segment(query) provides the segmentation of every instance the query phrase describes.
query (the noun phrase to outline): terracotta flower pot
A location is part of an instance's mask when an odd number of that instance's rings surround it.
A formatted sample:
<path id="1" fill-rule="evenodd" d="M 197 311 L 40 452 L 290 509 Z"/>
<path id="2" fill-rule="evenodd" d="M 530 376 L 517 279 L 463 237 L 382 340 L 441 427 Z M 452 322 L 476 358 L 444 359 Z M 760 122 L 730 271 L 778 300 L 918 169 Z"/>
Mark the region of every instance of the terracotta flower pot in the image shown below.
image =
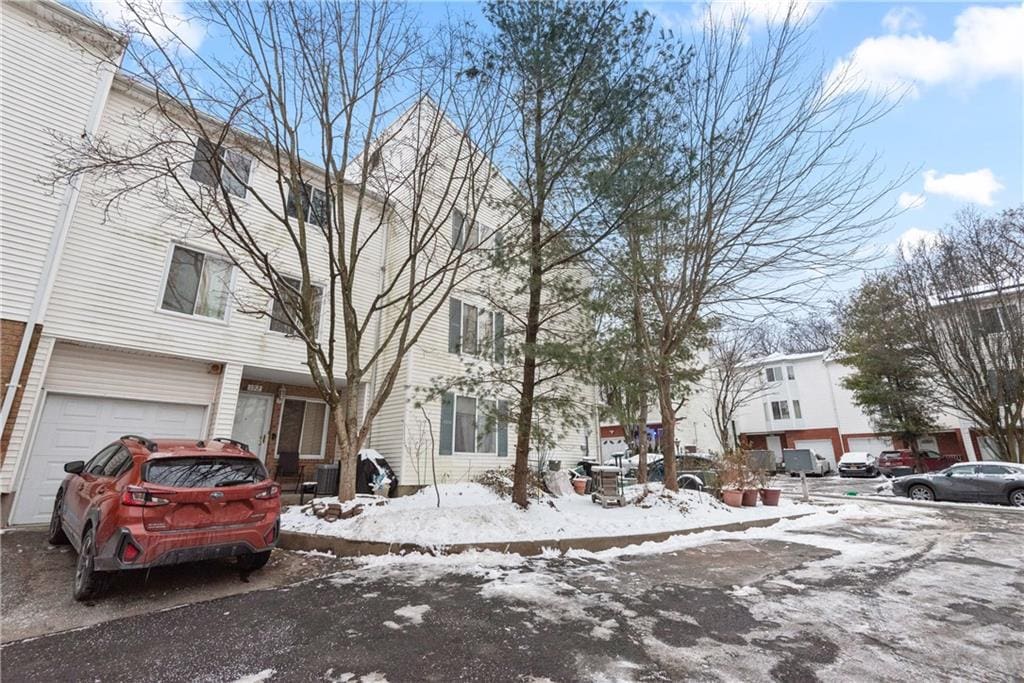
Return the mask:
<path id="1" fill-rule="evenodd" d="M 585 495 L 586 489 L 589 479 L 585 477 L 580 477 L 573 480 L 572 483 L 574 489 L 576 493 L 580 495 Z"/>
<path id="2" fill-rule="evenodd" d="M 781 494 L 781 489 L 777 488 L 762 488 L 760 491 L 760 496 L 763 504 L 767 506 L 778 506 Z"/>
<path id="3" fill-rule="evenodd" d="M 747 489 L 742 491 L 742 505 L 745 506 L 753 507 L 757 505 L 758 493 L 758 489 Z"/>
<path id="4" fill-rule="evenodd" d="M 723 502 L 727 505 L 733 507 L 741 507 L 743 502 L 743 490 L 727 489 L 722 491 Z"/>

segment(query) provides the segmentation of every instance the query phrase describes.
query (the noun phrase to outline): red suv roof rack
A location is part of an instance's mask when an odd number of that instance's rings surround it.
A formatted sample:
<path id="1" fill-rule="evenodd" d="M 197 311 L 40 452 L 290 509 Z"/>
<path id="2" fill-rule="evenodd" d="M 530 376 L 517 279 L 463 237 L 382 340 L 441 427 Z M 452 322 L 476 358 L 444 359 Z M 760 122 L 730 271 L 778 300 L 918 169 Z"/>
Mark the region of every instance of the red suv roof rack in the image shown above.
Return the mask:
<path id="1" fill-rule="evenodd" d="M 233 439 L 221 437 L 215 437 L 212 441 L 231 444 L 243 450 L 249 451 L 249 445 L 247 444 Z"/>
<path id="2" fill-rule="evenodd" d="M 119 437 L 123 440 L 129 439 L 137 441 L 151 452 L 155 452 L 158 447 L 155 442 L 143 436 L 129 434 Z"/>

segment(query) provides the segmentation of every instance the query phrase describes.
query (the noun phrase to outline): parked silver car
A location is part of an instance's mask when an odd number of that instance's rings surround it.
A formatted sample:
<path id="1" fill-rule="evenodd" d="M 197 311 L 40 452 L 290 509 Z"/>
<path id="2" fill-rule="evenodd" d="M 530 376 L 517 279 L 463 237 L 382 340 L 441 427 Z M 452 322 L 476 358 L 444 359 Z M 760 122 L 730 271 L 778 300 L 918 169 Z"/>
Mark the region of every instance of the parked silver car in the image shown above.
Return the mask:
<path id="1" fill-rule="evenodd" d="M 958 464 L 937 472 L 900 477 L 893 480 L 893 494 L 899 496 L 906 496 L 915 500 L 1001 503 L 1024 507 L 1024 465 L 1004 462 L 982 462 Z"/>

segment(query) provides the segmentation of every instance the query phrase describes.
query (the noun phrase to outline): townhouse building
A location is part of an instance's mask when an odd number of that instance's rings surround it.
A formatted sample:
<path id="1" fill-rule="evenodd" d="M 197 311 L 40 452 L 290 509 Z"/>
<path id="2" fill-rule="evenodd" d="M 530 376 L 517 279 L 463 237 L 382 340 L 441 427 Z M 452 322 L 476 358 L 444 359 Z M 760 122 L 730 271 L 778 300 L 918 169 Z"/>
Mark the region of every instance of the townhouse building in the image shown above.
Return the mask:
<path id="1" fill-rule="evenodd" d="M 884 449 L 910 447 L 892 434 L 876 433 L 867 415 L 854 402 L 852 393 L 842 385 L 842 380 L 853 371 L 839 362 L 827 351 L 800 354 L 775 354 L 752 361 L 760 368 L 763 389 L 756 398 L 738 410 L 734 418 L 734 435 L 741 443 L 746 442 L 755 448 L 771 450 L 781 457 L 782 449 L 809 448 L 836 461 L 846 451 L 866 451 L 877 454 Z M 967 419 L 947 411 L 939 416 L 939 429 L 918 439 L 918 447 L 948 454 L 956 454 L 971 460 L 992 457 L 985 440 Z"/>
<path id="2" fill-rule="evenodd" d="M 307 466 L 334 459 L 335 431 L 307 371 L 304 343 L 290 336 L 277 302 L 238 273 L 211 235 L 163 215 L 157 190 L 145 187 L 122 198 L 115 212 L 97 200 L 102 181 L 87 178 L 52 187 L 46 183 L 61 152 L 59 138 L 92 135 L 129 140 L 139 121 L 154 115 L 150 93 L 68 38 L 68 31 L 87 35 L 90 46 L 115 57 L 122 49 L 121 37 L 55 2 L 3 2 L 2 201 L 2 279 L 0 297 L 4 402 L 0 491 L 5 524 L 46 522 L 65 462 L 86 458 L 123 433 L 190 438 L 232 437 L 249 444 L 273 472 L 278 453 L 296 453 Z M 387 457 L 403 484 L 415 486 L 432 480 L 428 459 L 441 479 L 458 480 L 509 462 L 509 425 L 483 427 L 481 401 L 509 400 L 502 397 L 446 394 L 430 399 L 425 391 L 439 375 L 459 373 L 478 357 L 493 363 L 506 320 L 478 296 L 478 282 L 470 277 L 430 323 L 418 343 L 406 356 L 395 387 L 374 424 L 367 444 Z M 382 284 L 380 273 L 402 257 L 387 246 L 402 243 L 403 208 L 363 203 L 387 227 L 365 247 L 365 271 L 356 273 L 361 313 Z M 534 457 L 575 454 L 598 433 L 595 418 L 586 425 L 565 425 L 553 453 L 533 453 Z M 246 205 L 244 186 L 236 199 L 268 245 L 286 239 L 270 217 L 262 224 L 258 206 Z M 265 166 L 240 158 L 231 160 L 254 188 L 278 182 Z M 327 247 L 314 239 L 310 250 L 323 253 L 324 262 L 310 261 L 317 301 L 325 288 Z M 358 393 L 363 408 L 378 379 L 373 372 L 363 386 L 344 388 Z M 299 264 L 283 248 L 279 270 L 299 275 Z M 209 180 L 198 149 L 191 176 L 198 184 Z M 580 383 L 580 400 L 596 406 L 595 388 Z M 452 211 L 453 233 L 463 232 L 458 211 Z"/>

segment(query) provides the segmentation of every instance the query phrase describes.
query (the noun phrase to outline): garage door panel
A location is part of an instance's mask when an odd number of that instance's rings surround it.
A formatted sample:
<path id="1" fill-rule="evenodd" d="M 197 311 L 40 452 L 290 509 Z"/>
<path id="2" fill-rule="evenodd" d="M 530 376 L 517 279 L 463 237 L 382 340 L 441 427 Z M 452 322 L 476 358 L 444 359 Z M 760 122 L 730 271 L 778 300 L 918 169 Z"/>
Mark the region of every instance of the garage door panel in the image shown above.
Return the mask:
<path id="1" fill-rule="evenodd" d="M 55 493 L 64 476 L 63 465 L 72 460 L 88 460 L 106 445 L 127 433 L 160 437 L 203 438 L 206 406 L 51 394 L 47 396 L 23 477 L 15 498 L 11 519 L 16 524 L 45 523 L 49 518 Z"/>
<path id="2" fill-rule="evenodd" d="M 90 399 L 84 398 L 69 398 L 63 401 L 59 412 L 61 418 L 91 417 L 95 418 L 99 416 L 104 405 L 94 400 Z"/>
<path id="3" fill-rule="evenodd" d="M 61 427 L 60 423 L 44 425 L 51 428 L 48 431 L 48 436 L 51 443 L 48 445 L 58 449 L 77 449 L 89 448 L 93 442 L 95 437 L 95 428 L 90 428 L 76 429 L 65 427 Z"/>
<path id="4" fill-rule="evenodd" d="M 892 439 L 877 437 L 851 437 L 847 440 L 849 445 L 850 451 L 856 451 L 867 452 L 877 456 L 883 451 L 892 449 Z"/>
<path id="5" fill-rule="evenodd" d="M 810 440 L 795 440 L 795 447 L 799 449 L 810 449 L 822 456 L 831 459 L 834 466 L 836 461 L 836 456 L 833 444 L 830 439 L 814 439 Z"/>

